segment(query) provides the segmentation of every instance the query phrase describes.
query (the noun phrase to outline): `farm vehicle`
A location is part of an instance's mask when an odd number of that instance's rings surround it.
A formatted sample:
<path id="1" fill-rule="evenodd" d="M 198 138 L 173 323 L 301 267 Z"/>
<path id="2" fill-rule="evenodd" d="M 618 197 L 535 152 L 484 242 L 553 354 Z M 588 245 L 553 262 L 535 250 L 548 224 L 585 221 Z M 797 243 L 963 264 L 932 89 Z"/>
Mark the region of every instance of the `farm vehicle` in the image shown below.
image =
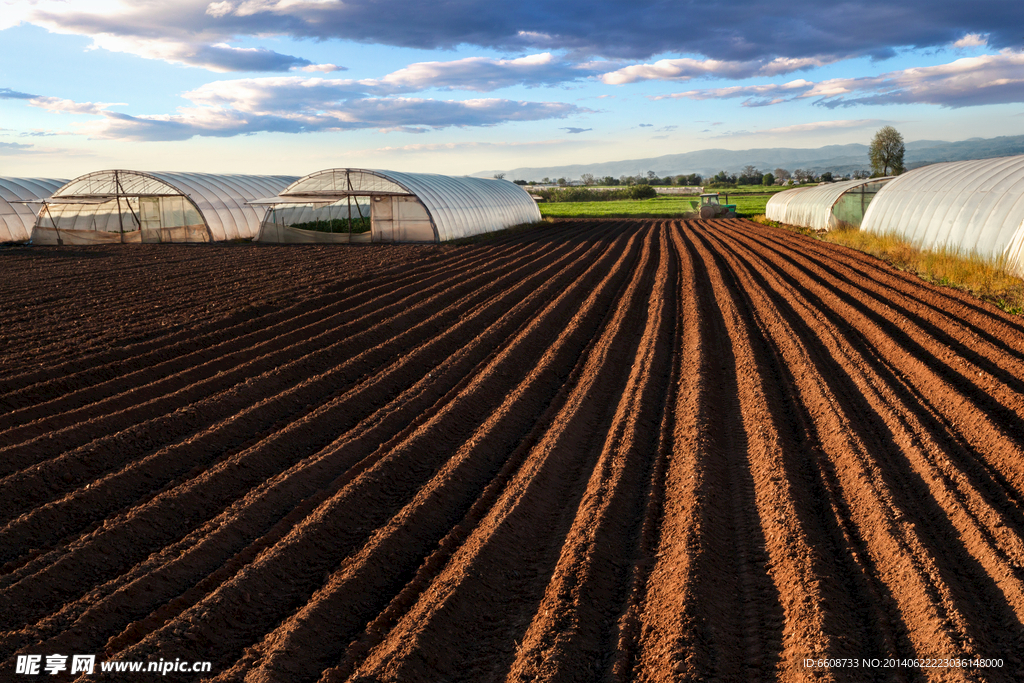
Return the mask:
<path id="1" fill-rule="evenodd" d="M 733 204 L 720 204 L 718 193 L 706 193 L 700 195 L 700 201 L 690 201 L 691 205 L 701 219 L 710 219 L 723 217 L 730 218 L 736 217 L 736 211 L 737 205 Z M 726 194 L 726 202 L 728 197 Z"/>

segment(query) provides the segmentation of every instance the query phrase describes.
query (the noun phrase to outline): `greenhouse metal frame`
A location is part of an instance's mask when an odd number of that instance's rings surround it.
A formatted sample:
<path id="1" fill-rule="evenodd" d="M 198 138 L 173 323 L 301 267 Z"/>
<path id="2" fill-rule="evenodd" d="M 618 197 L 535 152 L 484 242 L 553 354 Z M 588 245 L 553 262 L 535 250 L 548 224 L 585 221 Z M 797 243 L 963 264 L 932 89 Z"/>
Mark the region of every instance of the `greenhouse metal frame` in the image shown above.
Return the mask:
<path id="1" fill-rule="evenodd" d="M 947 249 L 965 255 L 976 255 L 993 262 L 1001 263 L 1011 272 L 1024 276 L 1024 155 L 935 164 L 916 169 L 900 176 L 888 184 L 871 205 L 864 218 L 861 229 L 876 234 L 893 234 L 929 251 Z"/>
<path id="2" fill-rule="evenodd" d="M 274 198 L 256 202 L 270 206 L 256 241 L 275 242 L 442 242 L 540 221 L 540 211 L 532 197 L 519 186 L 504 180 L 366 169 L 336 168 L 316 172 L 298 180 Z"/>
<path id="3" fill-rule="evenodd" d="M 298 178 L 294 176 L 225 175 L 200 173 L 146 172 L 131 170 L 111 169 L 87 174 L 71 180 L 53 194 L 40 211 L 32 232 L 33 244 L 94 244 L 126 242 L 205 242 L 252 238 L 258 231 L 266 208 L 251 202 L 275 195 Z"/>
<path id="4" fill-rule="evenodd" d="M 42 203 L 63 185 L 69 181 L 65 179 L 0 177 L 0 243 L 26 241 L 30 239 L 32 228 L 36 220 L 38 210 Z"/>

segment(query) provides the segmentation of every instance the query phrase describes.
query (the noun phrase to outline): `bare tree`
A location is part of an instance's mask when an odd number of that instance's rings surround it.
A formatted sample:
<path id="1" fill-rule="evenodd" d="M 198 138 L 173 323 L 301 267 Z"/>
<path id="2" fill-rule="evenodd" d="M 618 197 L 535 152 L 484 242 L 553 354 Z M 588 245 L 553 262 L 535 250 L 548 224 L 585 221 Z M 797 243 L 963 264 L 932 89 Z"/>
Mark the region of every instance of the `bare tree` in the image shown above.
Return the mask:
<path id="1" fill-rule="evenodd" d="M 779 181 L 783 181 L 788 179 L 792 177 L 789 171 L 785 169 L 781 168 L 776 168 L 773 172 L 774 177 Z"/>
<path id="2" fill-rule="evenodd" d="M 589 173 L 585 173 L 581 175 L 581 180 L 585 186 L 591 186 L 595 184 L 595 178 L 593 174 Z"/>
<path id="3" fill-rule="evenodd" d="M 878 175 L 899 175 L 905 170 L 904 163 L 905 145 L 901 135 L 893 126 L 885 126 L 877 132 L 870 145 L 869 156 L 873 172 Z"/>
<path id="4" fill-rule="evenodd" d="M 746 165 L 742 170 L 740 175 L 748 177 L 760 176 L 761 174 L 759 170 L 755 166 L 751 165 Z"/>
<path id="5" fill-rule="evenodd" d="M 494 180 L 495 179 L 500 179 L 498 180 L 504 179 L 506 174 L 503 172 L 498 172 L 493 175 Z"/>

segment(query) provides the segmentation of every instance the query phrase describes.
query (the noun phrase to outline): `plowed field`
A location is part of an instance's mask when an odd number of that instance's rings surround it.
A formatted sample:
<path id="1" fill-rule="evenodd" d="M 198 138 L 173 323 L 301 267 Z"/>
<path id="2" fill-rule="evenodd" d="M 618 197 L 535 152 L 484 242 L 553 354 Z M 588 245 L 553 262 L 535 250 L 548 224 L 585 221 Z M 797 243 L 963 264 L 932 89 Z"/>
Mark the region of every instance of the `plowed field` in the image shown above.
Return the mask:
<path id="1" fill-rule="evenodd" d="M 929 680 L 1012 681 L 1024 675 L 1024 332 L 1021 321 L 963 295 L 923 284 L 865 255 L 746 221 L 578 220 L 468 246 L 120 246 L 89 248 L 8 248 L 0 256 L 0 680 L 69 680 L 72 675 L 17 676 L 17 654 L 96 654 L 98 673 L 80 680 L 153 681 L 158 674 L 99 673 L 101 661 L 210 661 L 210 674 L 169 674 L 160 680 L 278 682 Z M 996 660 L 962 668 L 946 659 Z"/>

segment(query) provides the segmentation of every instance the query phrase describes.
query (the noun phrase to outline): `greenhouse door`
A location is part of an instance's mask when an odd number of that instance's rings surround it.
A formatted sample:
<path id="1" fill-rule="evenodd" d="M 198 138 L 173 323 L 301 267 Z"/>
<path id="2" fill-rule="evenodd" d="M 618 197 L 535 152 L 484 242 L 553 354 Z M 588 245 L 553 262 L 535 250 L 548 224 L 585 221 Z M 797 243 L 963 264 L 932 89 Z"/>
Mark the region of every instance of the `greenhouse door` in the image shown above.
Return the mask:
<path id="1" fill-rule="evenodd" d="M 139 199 L 139 217 L 141 224 L 141 241 L 144 243 L 157 243 L 161 242 L 161 218 L 159 198 L 153 197 L 144 197 Z"/>
<path id="2" fill-rule="evenodd" d="M 394 231 L 392 198 L 388 196 L 380 197 L 373 197 L 371 204 L 371 219 L 372 223 L 371 238 L 373 242 L 392 242 L 394 239 Z"/>

